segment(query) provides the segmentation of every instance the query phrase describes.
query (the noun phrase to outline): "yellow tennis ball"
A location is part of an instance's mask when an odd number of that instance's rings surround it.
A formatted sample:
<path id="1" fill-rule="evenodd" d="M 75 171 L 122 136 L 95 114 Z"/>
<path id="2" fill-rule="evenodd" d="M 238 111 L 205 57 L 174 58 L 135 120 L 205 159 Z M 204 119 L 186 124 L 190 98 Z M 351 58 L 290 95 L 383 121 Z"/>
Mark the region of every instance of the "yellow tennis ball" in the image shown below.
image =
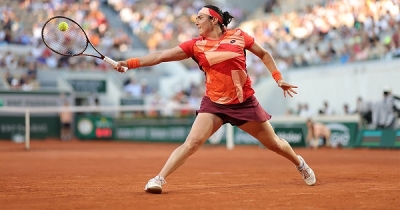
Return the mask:
<path id="1" fill-rule="evenodd" d="M 58 26 L 58 27 L 60 31 L 64 31 L 68 30 L 68 24 L 65 22 L 60 22 Z"/>

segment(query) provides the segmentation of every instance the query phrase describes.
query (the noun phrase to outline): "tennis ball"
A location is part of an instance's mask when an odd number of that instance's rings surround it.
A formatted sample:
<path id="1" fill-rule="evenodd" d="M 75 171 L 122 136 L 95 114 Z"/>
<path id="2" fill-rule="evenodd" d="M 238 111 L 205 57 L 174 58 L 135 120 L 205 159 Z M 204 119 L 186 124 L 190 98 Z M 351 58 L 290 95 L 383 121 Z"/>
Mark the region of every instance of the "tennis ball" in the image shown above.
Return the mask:
<path id="1" fill-rule="evenodd" d="M 68 30 L 68 24 L 65 22 L 60 22 L 58 26 L 58 27 L 60 31 L 64 31 Z"/>

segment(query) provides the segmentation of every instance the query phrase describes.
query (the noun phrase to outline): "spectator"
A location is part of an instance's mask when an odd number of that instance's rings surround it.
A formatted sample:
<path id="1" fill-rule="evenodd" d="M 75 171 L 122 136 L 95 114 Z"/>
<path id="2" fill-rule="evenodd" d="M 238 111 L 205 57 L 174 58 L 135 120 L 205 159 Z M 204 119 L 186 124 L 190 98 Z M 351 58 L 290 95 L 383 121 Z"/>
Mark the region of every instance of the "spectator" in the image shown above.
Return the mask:
<path id="1" fill-rule="evenodd" d="M 303 105 L 300 111 L 300 112 L 299 116 L 308 118 L 312 116 L 312 113 L 310 109 L 309 108 L 308 104 L 307 103 Z"/>
<path id="2" fill-rule="evenodd" d="M 302 113 L 303 108 L 303 104 L 299 103 L 297 105 L 297 110 L 295 112 L 296 115 L 300 116 L 301 111 Z"/>
<path id="3" fill-rule="evenodd" d="M 91 92 L 87 99 L 87 103 L 89 103 L 86 105 L 96 107 L 100 105 L 99 97 L 97 93 L 95 92 Z"/>
<path id="4" fill-rule="evenodd" d="M 6 71 L 4 75 L 4 78 L 8 85 L 11 86 L 12 86 L 12 81 L 13 83 L 14 78 L 9 71 Z"/>
<path id="5" fill-rule="evenodd" d="M 372 122 L 372 106 L 370 102 L 363 101 L 362 97 L 358 97 L 357 99 L 357 103 L 356 112 L 357 113 L 362 117 L 363 123 L 365 125 L 371 124 Z"/>
<path id="6" fill-rule="evenodd" d="M 37 77 L 37 64 L 34 62 L 32 62 L 28 64 L 27 74 L 28 78 L 35 80 Z"/>
<path id="7" fill-rule="evenodd" d="M 324 115 L 334 115 L 335 113 L 333 109 L 329 106 L 329 102 L 328 101 L 324 101 L 322 112 Z"/>
<path id="8" fill-rule="evenodd" d="M 396 129 L 397 127 L 397 109 L 394 102 L 396 100 L 400 100 L 400 97 L 392 95 L 390 87 L 384 87 L 383 92 L 383 99 L 377 102 L 377 103 L 373 110 L 372 117 L 373 124 L 376 128 L 381 129 Z"/>
<path id="9" fill-rule="evenodd" d="M 181 104 L 180 96 L 179 94 L 175 94 L 170 101 L 169 99 L 165 105 L 164 103 L 164 108 L 162 111 L 162 115 L 168 117 L 179 117 L 180 115 L 179 108 Z"/>
<path id="10" fill-rule="evenodd" d="M 352 110 L 351 112 L 349 106 L 346 102 L 344 105 L 343 103 L 343 113 L 344 115 L 348 115 L 353 114 Z"/>
<path id="11" fill-rule="evenodd" d="M 150 97 L 150 101 L 149 103 L 153 108 L 148 111 L 147 115 L 150 117 L 158 117 L 162 115 L 160 110 L 159 108 L 164 106 L 167 102 L 163 99 L 159 93 L 155 93 Z"/>
<path id="12" fill-rule="evenodd" d="M 148 84 L 148 80 L 146 79 L 142 79 L 140 80 L 141 90 L 141 95 L 144 96 L 151 94 L 153 92 L 151 87 Z"/>
<path id="13" fill-rule="evenodd" d="M 134 78 L 130 78 L 129 83 L 125 85 L 124 90 L 127 93 L 131 96 L 137 98 L 142 96 L 142 85 L 138 83 L 136 79 Z"/>

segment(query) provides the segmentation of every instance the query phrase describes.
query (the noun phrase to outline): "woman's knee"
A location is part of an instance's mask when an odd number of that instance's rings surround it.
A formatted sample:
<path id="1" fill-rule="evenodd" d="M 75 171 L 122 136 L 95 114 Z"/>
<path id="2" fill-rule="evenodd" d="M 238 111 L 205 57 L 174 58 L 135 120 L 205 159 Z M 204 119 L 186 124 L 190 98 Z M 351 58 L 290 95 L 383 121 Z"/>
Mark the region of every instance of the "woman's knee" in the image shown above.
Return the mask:
<path id="1" fill-rule="evenodd" d="M 272 143 L 266 147 L 272 151 L 279 153 L 285 150 L 286 147 L 289 146 L 288 142 L 286 140 L 282 139 L 277 136 L 275 137 L 270 141 Z"/>
<path id="2" fill-rule="evenodd" d="M 194 153 L 199 149 L 202 144 L 202 139 L 198 138 L 190 138 L 188 137 L 183 145 L 185 149 L 189 154 L 190 155 Z"/>

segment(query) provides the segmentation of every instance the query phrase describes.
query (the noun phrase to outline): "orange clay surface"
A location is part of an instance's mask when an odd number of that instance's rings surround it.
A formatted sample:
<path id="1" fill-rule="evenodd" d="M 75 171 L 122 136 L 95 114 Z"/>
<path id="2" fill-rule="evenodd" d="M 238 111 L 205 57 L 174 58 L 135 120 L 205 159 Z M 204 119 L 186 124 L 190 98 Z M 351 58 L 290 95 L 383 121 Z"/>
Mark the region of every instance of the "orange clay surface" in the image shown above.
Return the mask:
<path id="1" fill-rule="evenodd" d="M 255 146 L 237 146 L 231 151 L 226 150 L 224 146 L 205 145 L 180 168 L 168 178 L 162 194 L 148 194 L 142 191 L 147 181 L 158 173 L 170 154 L 178 145 L 174 144 L 120 142 L 78 141 L 64 142 L 53 140 L 32 141 L 30 150 L 25 152 L 23 144 L 17 144 L 10 141 L 0 140 L 0 209 L 158 209 L 162 210 L 197 209 L 326 209 L 400 209 L 400 150 L 354 149 L 326 149 L 312 150 L 301 148 L 295 148 L 296 152 L 304 157 L 317 174 L 317 184 L 311 187 L 306 185 L 292 163 L 271 151 Z"/>

